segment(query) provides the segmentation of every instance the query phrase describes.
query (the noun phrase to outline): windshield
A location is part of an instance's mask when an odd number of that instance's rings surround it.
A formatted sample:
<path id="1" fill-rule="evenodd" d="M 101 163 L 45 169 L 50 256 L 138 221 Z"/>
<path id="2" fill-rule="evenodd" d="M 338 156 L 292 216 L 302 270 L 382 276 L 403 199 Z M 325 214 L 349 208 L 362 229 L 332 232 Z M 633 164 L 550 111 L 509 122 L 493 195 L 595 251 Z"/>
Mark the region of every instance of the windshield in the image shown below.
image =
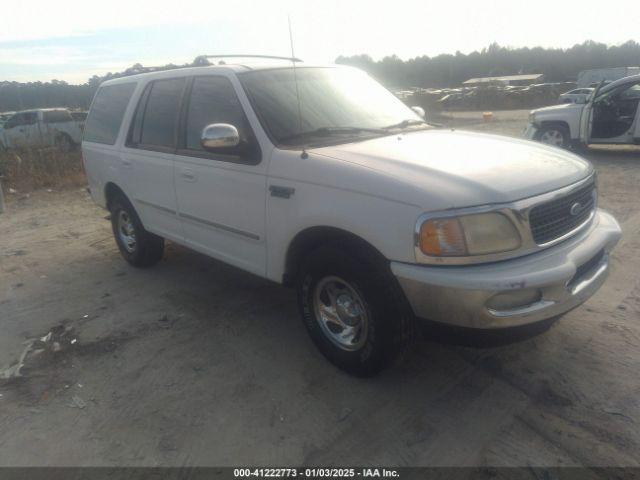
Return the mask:
<path id="1" fill-rule="evenodd" d="M 389 133 L 381 129 L 395 127 L 407 127 L 414 124 L 425 124 L 418 116 L 391 93 L 364 73 L 350 68 L 326 68 L 302 67 L 296 70 L 300 103 L 299 116 L 296 88 L 293 69 L 259 70 L 238 75 L 265 129 L 278 144 L 297 145 L 312 140 L 318 142 L 318 137 L 331 136 L 332 143 L 340 136 L 346 141 L 352 141 L 354 136 L 384 135 Z"/>

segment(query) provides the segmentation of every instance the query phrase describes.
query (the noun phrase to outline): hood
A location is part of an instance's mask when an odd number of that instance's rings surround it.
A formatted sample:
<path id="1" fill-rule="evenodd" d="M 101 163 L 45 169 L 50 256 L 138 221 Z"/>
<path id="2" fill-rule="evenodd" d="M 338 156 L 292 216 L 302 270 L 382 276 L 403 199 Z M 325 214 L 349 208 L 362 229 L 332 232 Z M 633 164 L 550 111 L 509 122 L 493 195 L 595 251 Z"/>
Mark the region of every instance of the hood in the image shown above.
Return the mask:
<path id="1" fill-rule="evenodd" d="M 535 115 L 544 113 L 549 112 L 556 114 L 560 114 L 563 112 L 571 112 L 572 115 L 575 112 L 581 112 L 585 104 L 566 103 L 535 109 L 530 112 Z"/>
<path id="2" fill-rule="evenodd" d="M 555 190 L 581 180 L 591 174 L 593 169 L 589 162 L 566 151 L 536 143 L 507 137 L 462 131 L 442 130 L 427 130 L 373 139 L 361 142 L 312 149 L 314 153 L 362 167 L 380 177 L 386 177 L 394 180 L 394 196 L 396 200 L 417 203 L 415 194 L 419 192 L 420 200 L 418 204 L 431 210 L 465 207 L 514 201 Z M 406 185 L 404 191 L 396 185 Z M 391 192 L 385 191 L 386 197 Z"/>

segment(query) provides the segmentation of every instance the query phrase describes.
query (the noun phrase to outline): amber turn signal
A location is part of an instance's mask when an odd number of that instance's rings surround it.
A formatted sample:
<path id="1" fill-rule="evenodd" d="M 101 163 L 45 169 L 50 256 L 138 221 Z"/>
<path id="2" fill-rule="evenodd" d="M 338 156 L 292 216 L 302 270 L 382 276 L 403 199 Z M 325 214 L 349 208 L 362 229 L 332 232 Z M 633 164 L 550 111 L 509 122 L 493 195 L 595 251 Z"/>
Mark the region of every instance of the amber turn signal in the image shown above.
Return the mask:
<path id="1" fill-rule="evenodd" d="M 436 256 L 458 256 L 467 254 L 467 249 L 463 230 L 458 218 L 445 218 L 429 220 L 422 224 L 420 231 L 420 250 L 427 255 Z"/>

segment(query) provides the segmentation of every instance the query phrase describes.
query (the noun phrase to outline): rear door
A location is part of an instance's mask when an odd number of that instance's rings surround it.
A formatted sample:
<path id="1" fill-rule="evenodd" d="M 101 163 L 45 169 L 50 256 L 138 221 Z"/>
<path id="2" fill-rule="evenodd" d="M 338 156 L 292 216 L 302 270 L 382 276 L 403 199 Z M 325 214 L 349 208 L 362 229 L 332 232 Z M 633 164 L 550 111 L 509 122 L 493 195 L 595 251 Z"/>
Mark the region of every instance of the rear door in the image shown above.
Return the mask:
<path id="1" fill-rule="evenodd" d="M 174 183 L 174 156 L 176 145 L 178 118 L 187 81 L 187 77 L 152 80 L 146 86 L 141 96 L 134 116 L 129 129 L 126 143 L 121 155 L 122 169 L 122 178 L 145 228 L 167 238 L 182 241 L 182 228 L 178 217 Z"/>
<path id="2" fill-rule="evenodd" d="M 247 119 L 235 88 L 230 78 L 219 74 L 193 77 L 188 92 L 188 99 L 184 107 L 178 150 L 175 159 L 175 181 L 178 207 L 187 245 L 197 250 L 254 273 L 264 275 L 266 270 L 265 230 L 266 162 L 262 161 L 260 149 Z M 244 152 L 212 153 L 204 150 L 200 143 L 202 131 L 206 126 L 215 123 L 225 123 L 234 125 L 239 132 Z"/>
<path id="3" fill-rule="evenodd" d="M 43 145 L 51 146 L 55 144 L 57 136 L 62 133 L 67 134 L 72 141 L 79 143 L 81 139 L 80 133 L 76 131 L 74 123 L 70 113 L 66 110 L 50 110 L 42 112 L 42 120 L 40 124 L 40 133 Z"/>

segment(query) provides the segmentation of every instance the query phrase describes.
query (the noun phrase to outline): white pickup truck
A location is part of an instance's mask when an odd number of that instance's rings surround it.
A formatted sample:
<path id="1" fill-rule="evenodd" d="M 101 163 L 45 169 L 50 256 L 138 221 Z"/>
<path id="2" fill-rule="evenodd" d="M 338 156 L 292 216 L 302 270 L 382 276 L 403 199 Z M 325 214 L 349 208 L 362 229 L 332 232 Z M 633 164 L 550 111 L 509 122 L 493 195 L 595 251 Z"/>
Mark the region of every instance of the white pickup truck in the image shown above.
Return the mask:
<path id="1" fill-rule="evenodd" d="M 578 102 L 541 108 L 531 111 L 528 125 L 524 133 L 524 137 L 558 147 L 567 148 L 592 144 L 640 144 L 640 110 L 638 106 L 640 102 L 640 75 L 623 78 L 597 88 L 588 96 Z"/>
<path id="2" fill-rule="evenodd" d="M 275 282 L 296 286 L 300 314 L 315 344 L 330 361 L 353 374 L 371 375 L 390 363 L 412 335 L 417 317 L 475 330 L 510 328 L 555 317 L 581 304 L 603 284 L 609 268 L 609 254 L 622 234 L 614 217 L 597 208 L 597 186 L 594 169 L 586 160 L 558 149 L 523 140 L 433 127 L 367 75 L 353 68 L 284 63 L 232 64 L 190 68 L 131 76 L 103 83 L 95 97 L 87 119 L 82 147 L 91 193 L 96 202 L 110 210 L 114 238 L 123 257 L 133 266 L 147 267 L 162 259 L 165 238 Z"/>
<path id="3" fill-rule="evenodd" d="M 82 135 L 81 122 L 75 121 L 68 109 L 58 108 L 48 108 L 20 111 L 15 113 L 6 120 L 4 124 L 0 126 L 0 149 L 21 149 L 49 147 L 54 146 L 64 151 L 68 151 L 80 144 Z"/>

